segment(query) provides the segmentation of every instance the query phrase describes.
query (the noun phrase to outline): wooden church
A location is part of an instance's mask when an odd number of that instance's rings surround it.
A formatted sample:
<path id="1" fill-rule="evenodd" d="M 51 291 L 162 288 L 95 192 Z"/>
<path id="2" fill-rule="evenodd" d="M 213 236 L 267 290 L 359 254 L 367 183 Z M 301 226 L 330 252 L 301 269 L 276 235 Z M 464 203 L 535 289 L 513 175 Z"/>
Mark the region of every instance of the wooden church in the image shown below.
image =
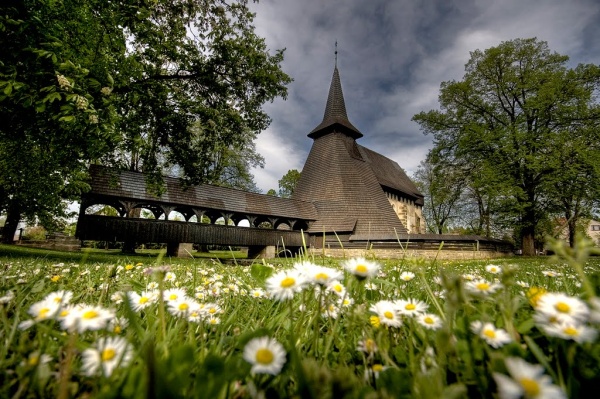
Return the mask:
<path id="1" fill-rule="evenodd" d="M 422 216 L 423 196 L 401 167 L 394 161 L 357 143 L 363 135 L 350 121 L 347 115 L 339 72 L 336 64 L 334 71 L 322 122 L 307 135 L 314 141 L 307 159 L 302 170 L 300 179 L 292 195 L 293 199 L 314 203 L 319 218 L 310 225 L 308 232 L 312 238 L 311 244 L 319 247 L 325 237 L 325 245 L 335 245 L 339 242 L 346 246 L 371 241 L 389 241 L 396 242 L 400 236 L 404 237 L 408 234 L 422 234 L 425 229 L 424 221 Z"/>

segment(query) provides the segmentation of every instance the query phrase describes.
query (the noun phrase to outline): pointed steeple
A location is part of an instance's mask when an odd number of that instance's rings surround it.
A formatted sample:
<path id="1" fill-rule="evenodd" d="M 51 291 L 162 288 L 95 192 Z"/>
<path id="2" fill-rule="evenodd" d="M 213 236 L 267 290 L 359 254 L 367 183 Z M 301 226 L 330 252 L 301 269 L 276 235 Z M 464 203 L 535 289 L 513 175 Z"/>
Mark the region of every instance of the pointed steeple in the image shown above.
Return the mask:
<path id="1" fill-rule="evenodd" d="M 308 137 L 315 139 L 333 131 L 341 132 L 355 139 L 362 137 L 363 135 L 349 120 L 347 115 L 337 63 L 337 57 L 330 88 L 323 120 L 319 125 L 308 134 Z"/>

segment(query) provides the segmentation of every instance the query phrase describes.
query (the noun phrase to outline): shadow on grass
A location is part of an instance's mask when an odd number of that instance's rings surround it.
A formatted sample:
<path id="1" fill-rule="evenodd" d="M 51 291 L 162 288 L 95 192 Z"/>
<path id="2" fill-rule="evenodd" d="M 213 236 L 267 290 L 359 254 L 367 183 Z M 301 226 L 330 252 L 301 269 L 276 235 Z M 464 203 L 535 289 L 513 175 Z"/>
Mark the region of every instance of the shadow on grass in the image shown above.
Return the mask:
<path id="1" fill-rule="evenodd" d="M 172 258 L 164 256 L 164 251 L 158 250 L 139 250 L 134 254 L 126 254 L 117 249 L 111 250 L 84 248 L 77 252 L 73 252 L 27 247 L 15 245 L 0 244 L 0 259 L 23 258 L 51 260 L 56 262 L 89 263 L 136 263 L 151 264 L 157 262 L 169 262 L 186 263 L 201 260 L 215 259 L 219 260 L 242 259 L 246 259 L 246 254 L 240 251 L 212 251 L 208 253 L 193 252 L 194 259 L 182 258 Z"/>

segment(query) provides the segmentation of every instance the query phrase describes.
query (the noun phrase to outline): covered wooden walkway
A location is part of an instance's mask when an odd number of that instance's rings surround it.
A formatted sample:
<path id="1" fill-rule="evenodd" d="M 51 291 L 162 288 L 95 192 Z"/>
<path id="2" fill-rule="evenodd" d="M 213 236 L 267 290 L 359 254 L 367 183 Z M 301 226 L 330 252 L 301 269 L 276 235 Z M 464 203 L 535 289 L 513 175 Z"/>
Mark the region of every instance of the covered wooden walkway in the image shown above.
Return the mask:
<path id="1" fill-rule="evenodd" d="M 165 177 L 165 190 L 159 197 L 148 189 L 144 174 L 137 172 L 112 170 L 94 164 L 90 169 L 91 178 L 91 190 L 83 196 L 76 232 L 76 236 L 82 240 L 97 240 L 113 242 L 167 243 L 170 255 L 176 255 L 180 244 L 210 244 L 249 247 L 249 256 L 258 256 L 267 248 L 279 247 L 293 250 L 303 246 L 302 232 L 308 230 L 312 222 L 317 219 L 317 211 L 312 203 L 270 196 L 210 185 L 184 187 L 177 178 Z M 113 207 L 118 216 L 101 216 L 94 213 L 102 205 Z M 154 219 L 135 217 L 142 208 L 150 211 Z M 179 220 L 172 220 L 172 212 L 179 212 Z M 241 222 L 249 227 L 240 227 Z"/>

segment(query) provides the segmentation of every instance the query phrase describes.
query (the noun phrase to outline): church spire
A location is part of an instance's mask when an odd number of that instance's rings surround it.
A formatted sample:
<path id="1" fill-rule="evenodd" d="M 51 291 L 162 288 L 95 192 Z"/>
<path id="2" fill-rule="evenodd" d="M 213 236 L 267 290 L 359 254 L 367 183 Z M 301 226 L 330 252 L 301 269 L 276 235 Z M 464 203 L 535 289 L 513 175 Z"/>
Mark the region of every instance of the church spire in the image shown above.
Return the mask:
<path id="1" fill-rule="evenodd" d="M 352 125 L 348 118 L 345 105 L 339 73 L 337 66 L 337 43 L 336 41 L 335 59 L 335 63 L 333 75 L 330 87 L 323 120 L 315 129 L 308 134 L 308 137 L 315 139 L 333 131 L 342 132 L 355 139 L 359 138 L 363 136 L 357 128 Z"/>

